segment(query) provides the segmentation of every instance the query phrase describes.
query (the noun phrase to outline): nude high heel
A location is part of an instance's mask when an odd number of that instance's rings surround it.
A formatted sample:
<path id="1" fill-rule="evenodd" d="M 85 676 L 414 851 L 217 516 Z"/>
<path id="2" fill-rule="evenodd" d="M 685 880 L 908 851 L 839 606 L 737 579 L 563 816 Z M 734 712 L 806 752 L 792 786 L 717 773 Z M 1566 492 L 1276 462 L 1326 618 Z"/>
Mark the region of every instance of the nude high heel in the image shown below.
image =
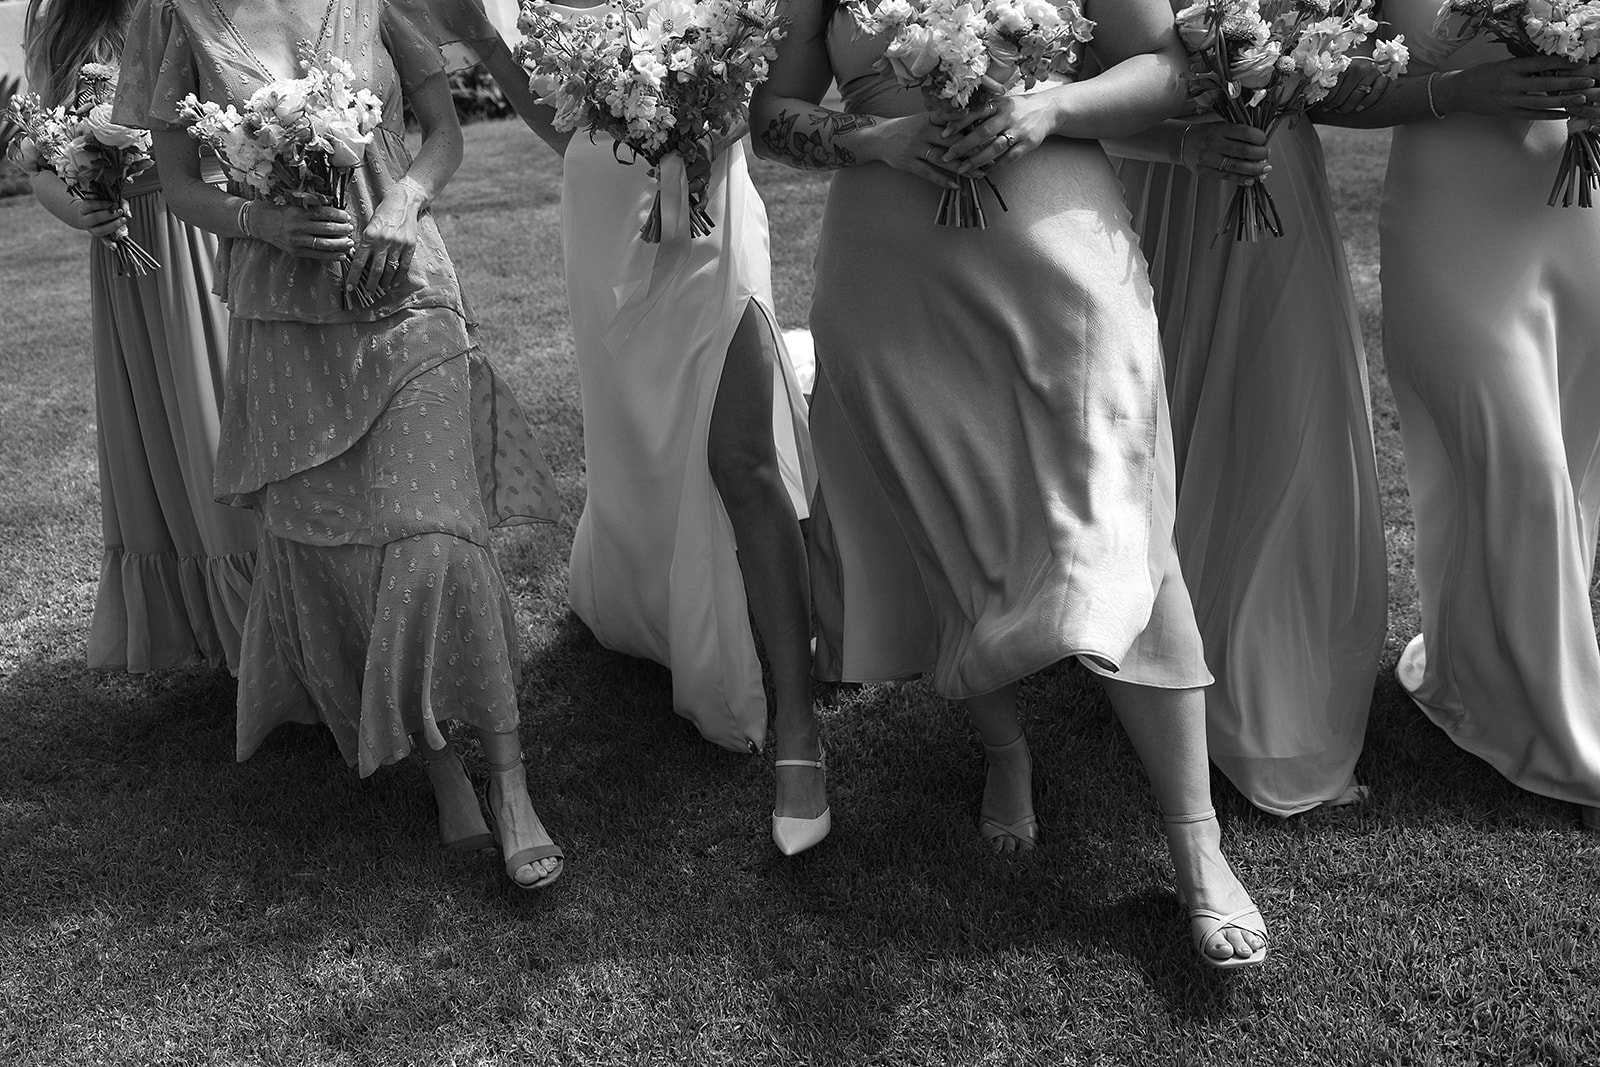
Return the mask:
<path id="1" fill-rule="evenodd" d="M 831 831 L 831 805 L 815 818 L 803 818 L 780 816 L 774 811 L 772 818 L 772 839 L 781 853 L 786 856 L 792 856 L 811 848 L 820 843 Z M 817 769 L 826 774 L 826 761 L 825 752 L 820 752 L 817 760 L 780 759 L 775 761 L 775 767 L 798 766 Z"/>

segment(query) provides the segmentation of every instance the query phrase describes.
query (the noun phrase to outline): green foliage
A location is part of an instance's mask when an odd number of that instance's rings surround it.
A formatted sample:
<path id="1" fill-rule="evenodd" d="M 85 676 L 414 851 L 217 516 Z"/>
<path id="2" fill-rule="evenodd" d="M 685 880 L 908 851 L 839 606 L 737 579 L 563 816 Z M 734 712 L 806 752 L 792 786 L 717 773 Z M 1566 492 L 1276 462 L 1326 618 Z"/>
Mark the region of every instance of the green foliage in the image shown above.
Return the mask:
<path id="1" fill-rule="evenodd" d="M 450 87 L 458 117 L 463 125 L 478 121 L 509 116 L 513 110 L 498 85 L 480 66 L 473 66 L 465 70 L 455 71 L 449 75 Z"/>

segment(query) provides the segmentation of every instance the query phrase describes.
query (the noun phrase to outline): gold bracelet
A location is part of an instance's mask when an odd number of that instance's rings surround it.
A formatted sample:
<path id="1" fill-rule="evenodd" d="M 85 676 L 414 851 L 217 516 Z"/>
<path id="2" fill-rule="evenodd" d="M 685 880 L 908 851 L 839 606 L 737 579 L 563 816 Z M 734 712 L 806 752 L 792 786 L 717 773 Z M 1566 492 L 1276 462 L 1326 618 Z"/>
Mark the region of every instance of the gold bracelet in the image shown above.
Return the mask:
<path id="1" fill-rule="evenodd" d="M 1438 110 L 1435 104 L 1433 89 L 1435 80 L 1441 72 L 1435 71 L 1430 73 L 1425 83 L 1426 88 L 1428 108 L 1434 119 L 1442 119 L 1445 115 Z"/>

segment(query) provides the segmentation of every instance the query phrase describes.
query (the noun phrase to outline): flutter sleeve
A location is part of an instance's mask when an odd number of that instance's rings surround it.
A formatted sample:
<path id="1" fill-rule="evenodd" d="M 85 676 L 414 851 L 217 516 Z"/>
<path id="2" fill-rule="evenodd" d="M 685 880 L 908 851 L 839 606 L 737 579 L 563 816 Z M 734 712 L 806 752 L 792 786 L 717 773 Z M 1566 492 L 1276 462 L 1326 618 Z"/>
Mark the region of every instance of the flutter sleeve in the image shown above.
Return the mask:
<path id="1" fill-rule="evenodd" d="M 179 128 L 178 103 L 188 94 L 197 90 L 196 64 L 188 33 L 170 0 L 139 0 L 127 27 L 120 63 L 120 78 L 113 110 L 113 121 L 130 127 L 164 130 Z"/>
<path id="2" fill-rule="evenodd" d="M 409 96 L 431 77 L 443 75 L 446 71 L 439 45 L 423 23 L 415 17 L 418 4 L 386 2 L 381 16 L 380 31 L 381 40 L 394 65 L 403 91 Z"/>
<path id="3" fill-rule="evenodd" d="M 475 65 L 502 39 L 498 30 L 486 11 L 485 0 L 389 0 L 388 7 L 394 10 L 431 39 L 442 55 L 446 71 L 465 69 Z"/>

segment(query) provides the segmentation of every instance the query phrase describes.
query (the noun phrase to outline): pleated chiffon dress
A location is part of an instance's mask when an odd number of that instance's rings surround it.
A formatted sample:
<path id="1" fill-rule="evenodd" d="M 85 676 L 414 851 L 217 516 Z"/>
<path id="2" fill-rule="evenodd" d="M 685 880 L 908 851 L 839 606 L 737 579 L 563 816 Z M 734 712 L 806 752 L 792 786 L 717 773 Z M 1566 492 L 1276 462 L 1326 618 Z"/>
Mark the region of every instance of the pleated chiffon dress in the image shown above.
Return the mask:
<path id="1" fill-rule="evenodd" d="M 232 314 L 230 366 L 217 475 L 219 496 L 258 512 L 265 526 L 240 671 L 237 755 L 245 760 L 277 724 L 293 721 L 328 725 L 348 762 L 364 774 L 408 755 L 416 732 L 433 748 L 445 743 L 438 725 L 448 717 L 496 734 L 517 729 L 517 647 L 511 605 L 487 541 L 491 526 L 555 519 L 559 507 L 548 469 L 515 398 L 474 345 L 454 269 L 431 217 L 425 217 L 409 273 L 369 309 L 344 309 L 338 265 L 295 258 L 260 240 L 226 241 L 224 287 Z M 183 94 L 238 105 L 269 78 L 213 6 L 189 0 L 148 0 L 134 12 L 128 55 L 140 54 L 144 68 L 125 72 L 118 102 L 124 120 L 171 129 Z M 385 103 L 383 123 L 353 176 L 348 205 L 359 229 L 407 166 L 401 94 L 444 72 L 437 43 L 393 4 L 354 0 L 332 9 L 330 43 Z"/>
<path id="2" fill-rule="evenodd" d="M 213 480 L 227 360 L 228 314 L 214 288 L 218 246 L 216 238 L 179 220 L 166 209 L 157 173 L 151 168 L 125 188 L 129 233 L 161 266 L 147 276 L 118 275 L 115 254 L 101 241 L 91 242 L 90 271 L 98 453 L 104 550 L 88 644 L 88 665 L 136 672 L 203 664 L 237 670 L 259 534 L 255 517 L 214 501 Z"/>
<path id="3" fill-rule="evenodd" d="M 1191 688 L 1210 682 L 1173 544 L 1173 457 L 1161 373 L 1160 339 L 1146 272 L 1115 175 L 1098 143 L 1052 138 L 1019 161 L 992 171 L 1010 210 L 989 205 L 987 230 L 936 226 L 939 187 L 883 165 L 841 169 L 833 177 L 823 220 L 811 323 L 819 366 L 811 423 L 820 479 L 812 526 L 813 588 L 819 622 L 818 675 L 868 682 L 931 673 L 935 689 L 951 699 L 987 693 L 1072 655 L 1112 678 L 1160 687 Z M 860 35 L 846 11 L 828 28 L 828 46 L 846 111 L 887 117 L 923 113 L 922 99 L 876 68 L 887 38 Z"/>
<path id="4" fill-rule="evenodd" d="M 713 743 L 737 751 L 765 744 L 767 701 L 732 526 L 711 475 L 708 446 L 711 417 L 729 345 L 748 306 L 758 309 L 777 345 L 772 398 L 772 435 L 794 514 L 805 519 L 815 481 L 805 403 L 773 313 L 766 209 L 749 175 L 745 144 L 733 144 L 713 163 L 706 207 L 715 224 L 706 236 L 692 237 L 682 218 L 682 168 L 669 157 L 665 183 L 648 176 L 646 163 L 619 164 L 610 136 L 577 132 L 567 147 L 563 168 L 562 227 L 569 309 L 581 384 L 587 490 L 569 561 L 569 596 L 573 610 L 606 648 L 662 664 L 672 672 L 672 706 Z M 659 244 L 643 242 L 638 234 L 659 187 L 668 228 Z M 604 15 L 605 8 L 552 7 L 567 15 Z"/>
<path id="5" fill-rule="evenodd" d="M 1362 747 L 1387 625 L 1387 564 L 1360 325 L 1315 127 L 1304 118 L 1281 127 L 1270 143 L 1272 171 L 1266 182 L 1283 220 L 1284 236 L 1246 243 L 1217 235 L 1236 186 L 1173 165 L 1125 159 L 1117 163 L 1149 267 L 1163 340 L 1178 476 L 1176 542 L 1215 683 L 1206 693 L 1209 758 L 1255 806 L 1282 817 L 1359 796 L 1353 774 Z"/>
<path id="6" fill-rule="evenodd" d="M 1579 208 L 1551 208 L 1546 202 L 1565 143 L 1565 123 L 1452 114 L 1395 129 L 1380 221 L 1386 364 L 1397 404 L 1416 529 L 1415 564 L 1423 627 L 1402 653 L 1396 675 L 1418 705 L 1453 741 L 1526 790 L 1586 806 L 1600 805 L 1600 658 L 1590 596 L 1600 519 L 1600 304 L 1594 288 L 1600 273 L 1600 214 Z M 1436 6 L 1429 0 L 1384 4 L 1383 16 L 1407 36 L 1414 77 L 1508 57 L 1505 48 L 1481 39 L 1457 48 L 1431 34 Z"/>

